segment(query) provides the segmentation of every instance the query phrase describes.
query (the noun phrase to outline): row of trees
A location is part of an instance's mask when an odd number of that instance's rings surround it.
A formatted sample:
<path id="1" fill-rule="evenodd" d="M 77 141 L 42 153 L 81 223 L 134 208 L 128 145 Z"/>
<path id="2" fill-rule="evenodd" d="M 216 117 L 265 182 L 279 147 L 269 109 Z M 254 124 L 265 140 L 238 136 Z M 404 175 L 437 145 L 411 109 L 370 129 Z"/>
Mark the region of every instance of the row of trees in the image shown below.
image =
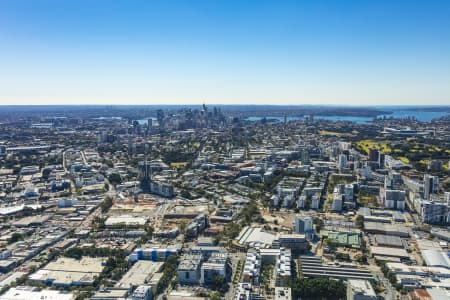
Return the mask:
<path id="1" fill-rule="evenodd" d="M 168 287 L 171 282 L 171 280 L 176 281 L 176 279 L 175 275 L 177 275 L 178 257 L 174 255 L 170 255 L 172 256 L 169 256 L 163 267 L 163 274 L 158 284 L 157 289 L 157 293 L 159 294 L 163 292 Z"/>
<path id="2" fill-rule="evenodd" d="M 112 256 L 117 257 L 125 257 L 126 255 L 124 251 L 120 249 L 114 249 L 102 247 L 102 248 L 91 247 L 83 248 L 75 247 L 71 247 L 73 248 L 70 248 L 65 251 L 64 256 L 76 259 L 82 259 L 80 258 L 84 256 L 95 257 L 108 257 Z"/>
<path id="3" fill-rule="evenodd" d="M 243 208 L 236 218 L 236 221 L 231 222 L 227 224 L 224 228 L 216 237 L 216 241 L 222 241 L 224 238 L 233 239 L 238 236 L 243 226 L 249 225 L 253 222 L 258 222 L 262 223 L 263 220 L 259 211 L 256 201 L 251 200 L 249 204 Z"/>
<path id="4" fill-rule="evenodd" d="M 401 290 L 402 289 L 402 285 L 399 283 L 397 281 L 395 274 L 392 273 L 386 265 L 385 262 L 380 261 L 376 260 L 377 265 L 379 266 L 381 270 L 384 275 L 397 290 Z"/>

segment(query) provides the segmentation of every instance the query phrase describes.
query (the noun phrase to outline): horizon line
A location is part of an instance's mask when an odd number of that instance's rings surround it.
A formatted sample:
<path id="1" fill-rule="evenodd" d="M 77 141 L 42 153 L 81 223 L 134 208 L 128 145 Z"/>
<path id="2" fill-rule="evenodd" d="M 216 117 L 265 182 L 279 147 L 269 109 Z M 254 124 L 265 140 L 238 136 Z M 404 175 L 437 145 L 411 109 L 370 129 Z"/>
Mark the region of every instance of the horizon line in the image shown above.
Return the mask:
<path id="1" fill-rule="evenodd" d="M 363 105 L 329 104 L 249 104 L 224 104 L 220 103 L 216 104 L 209 104 L 204 102 L 193 104 L 194 103 L 184 104 L 111 104 L 72 104 L 1 104 L 0 102 L 0 107 L 13 107 L 36 106 L 72 106 L 76 107 L 85 106 L 123 106 L 121 107 L 128 106 L 201 106 L 204 104 L 208 106 L 258 106 L 287 107 L 314 106 L 318 106 L 351 107 L 450 107 L 450 104 L 429 104 L 425 105 L 421 104 L 385 104 Z"/>

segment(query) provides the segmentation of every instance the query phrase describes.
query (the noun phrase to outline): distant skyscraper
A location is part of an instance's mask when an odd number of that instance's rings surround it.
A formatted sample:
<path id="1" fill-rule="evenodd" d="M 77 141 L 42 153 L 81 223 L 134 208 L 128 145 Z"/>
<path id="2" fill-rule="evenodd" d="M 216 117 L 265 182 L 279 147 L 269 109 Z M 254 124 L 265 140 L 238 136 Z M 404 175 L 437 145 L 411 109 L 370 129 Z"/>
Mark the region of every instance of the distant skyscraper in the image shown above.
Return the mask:
<path id="1" fill-rule="evenodd" d="M 431 194 L 437 194 L 439 191 L 439 177 L 427 174 L 425 175 L 424 176 L 424 198 L 429 201 Z"/>
<path id="2" fill-rule="evenodd" d="M 106 131 L 100 131 L 98 134 L 98 143 L 101 144 L 106 143 L 107 141 L 107 137 L 108 135 Z"/>
<path id="3" fill-rule="evenodd" d="M 157 110 L 157 117 L 158 125 L 162 128 L 164 125 L 164 121 L 165 115 L 163 110 L 162 109 L 158 109 L 160 110 Z"/>
<path id="4" fill-rule="evenodd" d="M 369 159 L 370 161 L 374 161 L 377 162 L 379 157 L 379 150 L 374 148 L 370 148 L 369 151 Z"/>
<path id="5" fill-rule="evenodd" d="M 302 149 L 301 154 L 301 161 L 303 165 L 308 165 L 310 162 L 309 150 L 307 149 Z"/>
<path id="6" fill-rule="evenodd" d="M 340 154 L 338 160 L 338 164 L 340 169 L 345 168 L 347 165 L 347 156 L 343 154 Z"/>
<path id="7" fill-rule="evenodd" d="M 378 160 L 379 166 L 382 170 L 385 166 L 385 154 L 383 153 L 379 153 Z"/>
<path id="8" fill-rule="evenodd" d="M 129 136 L 128 139 L 128 152 L 130 156 L 132 154 L 133 142 L 131 136 Z"/>

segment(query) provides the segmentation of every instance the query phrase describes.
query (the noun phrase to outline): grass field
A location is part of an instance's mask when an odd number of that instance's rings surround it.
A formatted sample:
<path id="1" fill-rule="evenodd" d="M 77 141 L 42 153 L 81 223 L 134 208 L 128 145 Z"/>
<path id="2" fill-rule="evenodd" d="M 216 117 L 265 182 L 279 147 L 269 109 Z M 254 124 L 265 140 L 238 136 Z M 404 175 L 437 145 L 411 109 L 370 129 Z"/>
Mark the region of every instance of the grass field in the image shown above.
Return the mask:
<path id="1" fill-rule="evenodd" d="M 423 159 L 419 161 L 419 162 L 428 166 L 429 166 L 431 161 L 428 159 Z"/>
<path id="2" fill-rule="evenodd" d="M 399 157 L 398 159 L 404 163 L 407 164 L 411 163 L 410 162 L 410 160 L 406 157 Z"/>
<path id="3" fill-rule="evenodd" d="M 171 167 L 176 168 L 182 168 L 187 166 L 188 164 L 188 162 L 181 162 L 177 163 L 171 163 Z"/>
<path id="4" fill-rule="evenodd" d="M 357 142 L 357 146 L 364 150 L 367 153 L 369 153 L 369 149 L 371 149 L 372 148 L 381 150 L 382 152 L 386 154 L 390 154 L 392 151 L 392 149 L 387 142 L 380 142 L 372 140 L 364 140 Z"/>
<path id="5" fill-rule="evenodd" d="M 354 136 L 354 134 L 352 133 L 342 133 L 329 131 L 323 130 L 319 131 L 319 134 L 325 136 L 334 136 L 339 137 Z"/>

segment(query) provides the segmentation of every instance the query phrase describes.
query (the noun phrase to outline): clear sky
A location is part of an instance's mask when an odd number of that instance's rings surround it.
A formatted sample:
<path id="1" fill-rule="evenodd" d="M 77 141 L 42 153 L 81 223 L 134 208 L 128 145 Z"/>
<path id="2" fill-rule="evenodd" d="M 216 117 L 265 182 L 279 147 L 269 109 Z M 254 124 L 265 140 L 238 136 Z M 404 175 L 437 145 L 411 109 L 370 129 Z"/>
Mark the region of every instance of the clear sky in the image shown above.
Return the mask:
<path id="1" fill-rule="evenodd" d="M 450 104 L 450 1 L 446 0 L 328 0 L 267 1 L 263 0 L 209 0 L 199 1 L 177 0 L 0 0 L 0 104 L 196 104 L 205 102 L 209 104 L 338 104 L 361 105 L 412 104 Z"/>

